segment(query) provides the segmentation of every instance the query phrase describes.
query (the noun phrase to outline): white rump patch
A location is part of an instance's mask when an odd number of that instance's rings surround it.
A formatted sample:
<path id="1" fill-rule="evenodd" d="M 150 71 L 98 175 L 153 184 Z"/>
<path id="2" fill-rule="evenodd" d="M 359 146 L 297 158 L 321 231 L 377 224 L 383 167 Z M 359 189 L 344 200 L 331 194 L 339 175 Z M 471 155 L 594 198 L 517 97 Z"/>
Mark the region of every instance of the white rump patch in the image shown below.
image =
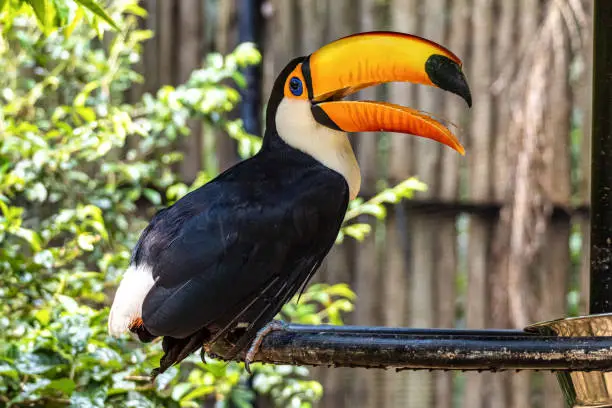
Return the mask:
<path id="1" fill-rule="evenodd" d="M 129 325 L 136 319 L 142 317 L 142 306 L 144 299 L 154 283 L 150 265 L 142 264 L 137 266 L 131 265 L 126 271 L 116 292 L 109 316 L 108 327 L 110 335 L 117 337 L 125 333 L 129 332 Z"/>
<path id="2" fill-rule="evenodd" d="M 334 130 L 320 124 L 314 119 L 311 110 L 311 105 L 310 101 L 284 98 L 278 106 L 275 120 L 278 134 L 289 145 L 309 155 L 327 167 L 341 174 L 345 179 L 349 187 L 350 199 L 355 198 L 359 192 L 361 181 L 360 169 L 349 141 L 346 132 Z"/>

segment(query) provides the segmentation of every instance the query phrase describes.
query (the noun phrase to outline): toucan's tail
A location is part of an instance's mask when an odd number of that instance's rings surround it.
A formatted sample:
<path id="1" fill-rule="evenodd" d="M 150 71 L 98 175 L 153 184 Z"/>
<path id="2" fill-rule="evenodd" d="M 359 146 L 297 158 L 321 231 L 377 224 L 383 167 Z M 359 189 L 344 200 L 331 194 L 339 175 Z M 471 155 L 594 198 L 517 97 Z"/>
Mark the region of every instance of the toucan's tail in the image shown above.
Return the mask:
<path id="1" fill-rule="evenodd" d="M 164 354 L 160 360 L 160 367 L 154 370 L 152 374 L 152 379 L 164 372 L 173 365 L 180 362 L 203 345 L 206 340 L 210 338 L 209 330 L 203 329 L 185 338 L 176 338 L 168 336 L 163 337 L 162 346 Z M 141 342 L 148 343 L 158 337 L 149 332 L 140 318 L 135 320 L 129 329 L 132 333 L 136 334 Z"/>
<path id="2" fill-rule="evenodd" d="M 164 353 L 160 361 L 160 367 L 154 370 L 152 374 L 153 379 L 158 375 L 164 372 L 171 366 L 180 362 L 197 350 L 202 347 L 206 340 L 210 337 L 210 333 L 205 328 L 187 337 L 180 339 L 167 336 L 163 337 L 162 346 Z"/>

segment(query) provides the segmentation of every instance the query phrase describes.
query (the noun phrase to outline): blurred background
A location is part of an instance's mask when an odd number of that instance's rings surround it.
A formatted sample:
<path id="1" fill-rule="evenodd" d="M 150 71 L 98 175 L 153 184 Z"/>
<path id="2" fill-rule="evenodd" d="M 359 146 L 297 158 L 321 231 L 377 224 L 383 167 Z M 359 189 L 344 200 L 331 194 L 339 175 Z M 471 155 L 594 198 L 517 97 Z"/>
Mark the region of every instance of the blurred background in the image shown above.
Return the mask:
<path id="1" fill-rule="evenodd" d="M 36 231 L 44 217 L 35 208 L 51 208 L 46 196 L 33 199 L 10 183 L 16 172 L 15 160 L 34 160 L 34 147 L 15 153 L 16 145 L 29 135 L 17 122 L 33 108 L 49 113 L 32 113 L 31 122 L 48 116 L 39 127 L 49 134 L 61 106 L 71 125 L 70 134 L 90 120 L 100 121 L 117 110 L 128 113 L 96 136 L 95 153 L 62 172 L 78 170 L 101 181 L 66 201 L 67 208 L 90 205 L 99 209 L 101 222 L 111 233 L 103 252 L 77 255 L 60 265 L 24 261 L 22 266 L 4 266 L 6 286 L 33 279 L 42 264 L 49 276 L 74 275 L 65 265 L 81 262 L 79 270 L 103 274 L 86 290 L 111 295 L 135 238 L 154 209 L 166 204 L 257 150 L 267 96 L 277 74 L 292 57 L 308 54 L 330 41 L 352 33 L 374 30 L 392 30 L 419 35 L 444 45 L 462 59 L 473 97 L 472 110 L 457 97 L 432 88 L 401 83 L 364 90 L 355 98 L 386 100 L 426 111 L 450 124 L 468 151 L 465 158 L 428 140 L 395 134 L 359 134 L 351 138 L 363 173 L 361 196 L 365 201 L 413 176 L 427 185 L 384 205 L 384 214 L 361 207 L 354 219 L 371 227 L 346 232 L 314 279 L 314 283 L 347 284 L 355 293 L 354 310 L 342 314 L 346 324 L 422 327 L 521 328 L 533 322 L 586 313 L 588 289 L 589 138 L 591 93 L 591 0 L 145 0 L 109 3 L 108 11 L 124 32 L 141 33 L 139 38 L 118 40 L 112 32 L 100 37 L 95 29 L 77 28 L 69 40 L 54 34 L 42 40 L 33 19 L 4 18 L 1 66 L 5 72 L 16 72 L 3 80 L 4 135 L 14 134 L 0 144 L 5 164 L 2 196 L 8 205 L 25 208 L 24 225 Z M 248 406 L 389 407 L 564 407 L 556 377 L 549 373 L 496 373 L 402 372 L 375 370 L 314 368 L 308 376 L 322 385 L 309 400 L 302 389 L 299 399 L 246 399 Z M 96 379 L 68 375 L 73 367 L 24 372 L 18 365 L 20 352 L 38 356 L 34 341 L 0 355 L 0 370 L 15 372 L 3 377 L 5 402 L 57 400 L 74 404 L 78 396 L 96 401 L 82 385 L 106 384 L 106 405 L 117 395 L 130 395 L 125 401 L 149 401 L 154 406 L 203 406 L 214 401 L 221 406 L 241 406 L 230 397 L 237 388 L 252 389 L 253 385 L 237 368 L 231 381 L 210 383 L 209 372 L 179 376 L 178 371 L 161 386 L 147 390 L 131 372 L 122 392 L 115 376 L 130 361 L 145 368 L 153 353 L 133 358 L 134 346 L 124 342 L 112 345 L 117 363 Z M 67 63 L 73 77 L 64 88 L 41 88 L 58 90 L 55 99 L 27 107 L 35 85 L 53 76 L 55 53 Z M 35 340 L 55 318 L 40 319 L 37 308 L 24 312 L 22 332 L 5 332 L 7 345 L 26 332 Z M 73 291 L 65 295 L 96 310 L 108 299 L 82 297 L 85 284 L 66 280 Z M 48 397 L 49 382 L 26 395 L 16 382 L 40 378 L 53 382 L 68 377 Z M 89 252 L 79 236 L 86 234 L 96 247 L 105 234 L 96 229 L 72 232 L 79 251 Z M 86 351 L 105 328 L 91 314 L 83 327 L 98 327 L 81 348 Z M 80 315 L 78 308 L 70 312 L 50 301 L 49 316 Z M 38 176 L 24 181 L 27 191 L 51 187 Z M 58 236 L 41 233 L 42 246 L 25 250 L 39 253 Z M 79 190 L 82 179 L 55 179 L 54 183 Z M 181 382 L 185 392 L 174 395 L 166 386 Z M 16 107 L 8 88 L 27 101 Z M 82 49 L 106 50 L 93 59 Z M 261 57 L 253 49 L 235 47 L 244 42 L 253 42 Z M 4 257 L 24 249 L 5 247 Z M 5 319 L 20 308 L 4 307 Z M 208 381 L 209 387 L 196 396 L 190 395 Z M 73 160 L 72 150 L 55 161 Z M 233 52 L 232 64 L 220 57 Z M 51 251 L 55 261 L 66 254 Z M 36 294 L 18 304 L 30 304 Z"/>

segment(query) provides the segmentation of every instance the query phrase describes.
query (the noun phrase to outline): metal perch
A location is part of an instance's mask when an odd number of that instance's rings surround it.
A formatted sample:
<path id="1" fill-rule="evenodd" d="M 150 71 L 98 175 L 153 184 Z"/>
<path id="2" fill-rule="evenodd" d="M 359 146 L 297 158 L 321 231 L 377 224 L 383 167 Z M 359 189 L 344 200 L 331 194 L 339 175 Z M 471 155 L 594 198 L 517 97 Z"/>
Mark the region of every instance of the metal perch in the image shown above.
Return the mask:
<path id="1" fill-rule="evenodd" d="M 343 326 L 318 326 L 288 325 L 283 329 L 272 331 L 264 339 L 254 360 L 266 363 L 320 366 L 408 369 L 496 371 L 506 370 L 591 371 L 612 371 L 612 337 L 562 337 L 543 335 L 517 330 L 460 330 Z M 216 348 L 215 353 L 222 356 L 225 351 L 221 348 Z"/>

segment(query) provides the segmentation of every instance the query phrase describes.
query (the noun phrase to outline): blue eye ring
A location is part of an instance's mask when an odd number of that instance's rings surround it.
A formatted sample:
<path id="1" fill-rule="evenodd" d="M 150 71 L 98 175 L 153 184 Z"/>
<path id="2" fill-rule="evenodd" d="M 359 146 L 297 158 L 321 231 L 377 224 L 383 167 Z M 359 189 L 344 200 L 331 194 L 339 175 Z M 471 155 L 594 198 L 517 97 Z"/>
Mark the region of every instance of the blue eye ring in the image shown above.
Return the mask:
<path id="1" fill-rule="evenodd" d="M 293 95 L 298 96 L 302 95 L 303 91 L 303 86 L 302 82 L 299 78 L 295 77 L 292 77 L 289 82 L 289 86 L 290 90 Z"/>

